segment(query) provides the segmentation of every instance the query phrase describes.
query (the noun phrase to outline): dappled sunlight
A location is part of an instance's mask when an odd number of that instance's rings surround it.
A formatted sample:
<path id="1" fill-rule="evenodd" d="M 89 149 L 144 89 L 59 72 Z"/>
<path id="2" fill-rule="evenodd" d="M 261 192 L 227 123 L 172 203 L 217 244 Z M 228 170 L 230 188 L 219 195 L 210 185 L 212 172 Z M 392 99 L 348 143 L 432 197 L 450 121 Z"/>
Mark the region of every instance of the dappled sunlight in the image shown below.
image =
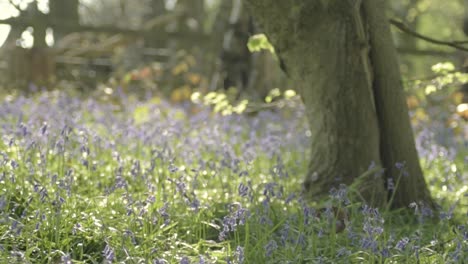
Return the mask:
<path id="1" fill-rule="evenodd" d="M 468 245 L 468 45 L 468 1 L 409 0 L 381 1 L 167 0 L 0 0 L 0 263 L 150 263 L 154 264 L 339 263 L 467 263 Z"/>

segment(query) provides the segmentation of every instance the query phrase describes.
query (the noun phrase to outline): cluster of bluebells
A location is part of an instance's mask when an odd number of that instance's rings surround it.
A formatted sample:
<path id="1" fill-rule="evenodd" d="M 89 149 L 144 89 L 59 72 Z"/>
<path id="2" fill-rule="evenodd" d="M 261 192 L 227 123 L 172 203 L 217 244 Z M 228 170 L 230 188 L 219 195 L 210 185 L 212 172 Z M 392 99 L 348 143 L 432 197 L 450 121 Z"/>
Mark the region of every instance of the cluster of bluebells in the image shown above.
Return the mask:
<path id="1" fill-rule="evenodd" d="M 384 230 L 383 223 L 384 225 L 384 220 L 380 213 L 379 213 L 378 209 L 370 207 L 366 205 L 362 209 L 362 213 L 364 217 L 363 225 L 362 230 L 363 228 L 364 233 L 361 239 L 361 246 L 363 249 L 372 251 L 374 253 L 378 253 L 379 236 L 383 234 Z"/>
<path id="2" fill-rule="evenodd" d="M 96 258 L 110 262 L 116 261 L 123 256 L 130 257 L 127 249 L 115 245 L 116 238 L 107 230 L 118 230 L 125 241 L 135 246 L 142 244 L 142 234 L 150 223 L 158 228 L 169 228 L 174 220 L 174 211 L 185 205 L 189 216 L 209 207 L 208 200 L 221 197 L 203 197 L 204 188 L 218 188 L 220 182 L 227 182 L 231 178 L 239 179 L 239 193 L 253 202 L 255 186 L 248 179 L 252 163 L 260 157 L 276 157 L 278 163 L 264 172 L 283 176 L 287 174 L 283 159 L 288 159 L 286 147 L 306 155 L 307 149 L 303 143 L 308 141 L 302 107 L 290 112 L 298 119 L 286 123 L 279 114 L 272 111 L 260 112 L 257 117 L 214 115 L 209 108 L 200 108 L 196 114 L 191 114 L 185 109 L 162 102 L 158 105 L 142 102 L 132 102 L 122 93 L 117 93 L 113 102 L 102 103 L 92 98 L 83 99 L 58 92 L 44 92 L 35 98 L 19 97 L 11 101 L 3 101 L 0 105 L 1 146 L 0 151 L 0 181 L 9 183 L 9 188 L 21 183 L 20 193 L 0 193 L 0 204 L 3 218 L 13 239 L 22 235 L 28 222 L 34 222 L 35 229 L 26 232 L 35 232 L 39 236 L 60 228 L 70 228 L 69 233 L 77 237 L 88 236 L 90 232 L 96 232 L 95 237 L 106 241 L 97 251 Z M 222 218 L 222 230 L 219 236 L 220 241 L 246 223 L 251 212 L 240 203 L 228 203 L 229 214 Z M 92 203 L 115 211 L 113 218 L 120 220 L 116 224 L 108 223 L 95 212 L 81 212 L 71 207 L 81 203 Z M 59 217 L 72 219 L 71 225 L 52 226 Z M 240 246 L 235 253 L 238 263 L 244 262 L 243 250 Z M 163 250 L 155 248 L 152 253 L 156 262 L 165 260 L 163 256 L 157 257 Z M 63 262 L 76 258 L 76 254 L 64 253 Z M 224 190 L 235 196 L 236 188 Z M 143 116 L 139 116 L 139 109 L 146 109 Z M 187 262 L 188 258 L 181 258 L 181 262 Z M 218 219 L 211 219 L 213 226 Z M 110 202 L 117 197 L 119 202 Z M 207 153 L 213 156 L 206 159 Z"/>
<path id="3" fill-rule="evenodd" d="M 230 232 L 234 232 L 236 231 L 238 226 L 242 226 L 246 224 L 246 222 L 250 216 L 250 212 L 247 208 L 241 207 L 243 206 L 239 203 L 234 203 L 229 206 L 230 208 L 230 214 L 224 217 L 222 223 L 222 230 L 219 235 L 219 240 L 224 241 L 227 237 L 229 233 Z"/>
<path id="4" fill-rule="evenodd" d="M 455 193 L 465 186 L 468 186 L 468 178 L 466 172 L 466 165 L 468 161 L 468 157 L 464 151 L 468 146 L 468 141 L 466 137 L 468 130 L 468 125 L 458 116 L 448 117 L 446 113 L 439 113 L 433 109 L 429 109 L 432 119 L 419 122 L 413 127 L 416 135 L 416 146 L 424 167 L 428 169 L 425 175 L 428 182 L 429 188 L 443 186 L 446 191 Z M 466 155 L 461 158 L 465 163 L 456 167 L 455 162 L 462 155 Z M 450 122 L 454 122 L 458 124 L 457 128 L 446 125 Z"/>
<path id="5" fill-rule="evenodd" d="M 0 242 L 0 257 L 25 260 L 30 259 L 55 260 L 62 263 L 71 263 L 77 260 L 102 263 L 134 262 L 163 263 L 215 263 L 222 259 L 229 263 L 250 263 L 249 258 L 258 254 L 258 263 L 271 262 L 298 263 L 310 261 L 343 260 L 355 253 L 364 251 L 386 258 L 408 251 L 418 255 L 421 237 L 417 235 L 385 236 L 384 218 L 377 209 L 362 205 L 358 211 L 362 221 L 346 220 L 346 229 L 339 235 L 333 225 L 337 221 L 336 206 L 349 213 L 354 203 L 348 199 L 348 188 L 344 184 L 330 190 L 330 206 L 320 209 L 309 204 L 301 195 L 299 186 L 307 160 L 310 133 L 304 119 L 304 110 L 300 105 L 293 109 L 260 112 L 255 116 L 238 115 L 224 116 L 213 114 L 211 110 L 203 107 L 194 111 L 162 102 L 157 105 L 145 102 L 133 102 L 122 93 L 116 93 L 114 101 L 103 103 L 91 98 L 80 99 L 61 93 L 44 93 L 35 98 L 20 97 L 0 103 L 0 227 L 5 233 Z M 463 258 L 468 236 L 466 228 L 458 227 L 451 259 Z M 422 225 L 436 213 L 415 202 L 411 205 Z M 450 221 L 454 208 L 440 214 L 441 220 Z M 25 235 L 39 250 L 26 250 Z M 327 238 L 340 244 L 330 251 Z M 405 164 L 396 164 L 404 172 Z M 321 256 L 332 251 L 335 256 Z M 69 244 L 76 245 L 76 249 L 70 249 Z"/>

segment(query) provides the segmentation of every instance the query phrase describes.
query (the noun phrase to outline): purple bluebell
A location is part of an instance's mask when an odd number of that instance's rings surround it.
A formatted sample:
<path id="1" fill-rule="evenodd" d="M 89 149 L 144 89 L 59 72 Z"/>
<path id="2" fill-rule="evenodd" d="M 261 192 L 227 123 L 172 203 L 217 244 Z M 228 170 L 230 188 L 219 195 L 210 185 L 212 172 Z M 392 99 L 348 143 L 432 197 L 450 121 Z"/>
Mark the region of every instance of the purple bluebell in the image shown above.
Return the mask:
<path id="1" fill-rule="evenodd" d="M 72 264 L 72 260 L 70 255 L 68 254 L 66 254 L 62 256 L 61 259 L 61 264 Z"/>
<path id="2" fill-rule="evenodd" d="M 265 256 L 267 257 L 271 257 L 271 256 L 276 249 L 278 249 L 278 246 L 276 241 L 275 240 L 271 240 L 264 246 L 265 252 Z"/>
<path id="3" fill-rule="evenodd" d="M 243 264 L 245 262 L 244 249 L 243 247 L 239 246 L 236 247 L 235 255 L 235 259 L 236 259 L 238 264 Z"/>
<path id="4" fill-rule="evenodd" d="M 409 242 L 410 241 L 408 237 L 405 237 L 400 240 L 399 240 L 395 246 L 396 249 L 400 251 L 404 251 Z"/>
<path id="5" fill-rule="evenodd" d="M 205 258 L 201 255 L 199 256 L 199 260 L 198 264 L 206 264 L 206 262 Z"/>
<path id="6" fill-rule="evenodd" d="M 246 197 L 248 194 L 249 188 L 245 185 L 242 183 L 240 183 L 238 188 L 238 192 L 241 197 Z"/>
<path id="7" fill-rule="evenodd" d="M 107 244 L 106 245 L 103 251 L 103 255 L 105 259 L 106 260 L 110 262 L 114 261 L 115 260 L 115 256 L 114 249 Z"/>

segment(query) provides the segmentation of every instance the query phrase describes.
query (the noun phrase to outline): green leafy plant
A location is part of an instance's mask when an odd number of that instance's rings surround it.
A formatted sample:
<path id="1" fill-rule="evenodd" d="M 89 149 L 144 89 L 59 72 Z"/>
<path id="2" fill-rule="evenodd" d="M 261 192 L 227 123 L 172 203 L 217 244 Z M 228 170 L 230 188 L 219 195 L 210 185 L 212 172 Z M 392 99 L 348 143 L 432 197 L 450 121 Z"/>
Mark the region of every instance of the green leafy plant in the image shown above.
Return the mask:
<path id="1" fill-rule="evenodd" d="M 273 54 L 275 54 L 275 52 L 274 48 L 269 41 L 265 34 L 258 34 L 251 36 L 248 41 L 247 46 L 251 52 L 258 52 L 263 50 L 267 50 Z"/>

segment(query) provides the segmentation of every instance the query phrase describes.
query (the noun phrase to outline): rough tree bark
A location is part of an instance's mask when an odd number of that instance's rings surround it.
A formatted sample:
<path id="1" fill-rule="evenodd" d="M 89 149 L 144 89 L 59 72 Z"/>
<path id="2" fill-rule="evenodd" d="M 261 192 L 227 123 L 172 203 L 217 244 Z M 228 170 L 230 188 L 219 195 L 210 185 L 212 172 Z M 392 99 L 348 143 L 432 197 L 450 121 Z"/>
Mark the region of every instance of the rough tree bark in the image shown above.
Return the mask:
<path id="1" fill-rule="evenodd" d="M 286 1 L 264 0 L 246 0 L 253 15 L 263 28 L 276 50 L 284 69 L 296 84 L 304 101 L 312 135 L 311 160 L 305 186 L 308 193 L 316 198 L 328 193 L 329 189 L 341 183 L 349 185 L 360 179 L 358 188 L 365 201 L 376 206 L 385 206 L 391 196 L 384 187 L 391 178 L 394 183 L 399 182 L 393 198 L 392 207 L 404 207 L 415 201 L 433 205 L 420 167 L 406 106 L 396 54 L 385 13 L 384 2 L 380 0 L 318 0 L 310 1 L 300 0 Z M 385 167 L 385 173 L 382 177 L 374 173 L 365 173 L 372 162 L 376 168 Z M 405 162 L 404 173 L 394 165 L 398 162 Z"/>

